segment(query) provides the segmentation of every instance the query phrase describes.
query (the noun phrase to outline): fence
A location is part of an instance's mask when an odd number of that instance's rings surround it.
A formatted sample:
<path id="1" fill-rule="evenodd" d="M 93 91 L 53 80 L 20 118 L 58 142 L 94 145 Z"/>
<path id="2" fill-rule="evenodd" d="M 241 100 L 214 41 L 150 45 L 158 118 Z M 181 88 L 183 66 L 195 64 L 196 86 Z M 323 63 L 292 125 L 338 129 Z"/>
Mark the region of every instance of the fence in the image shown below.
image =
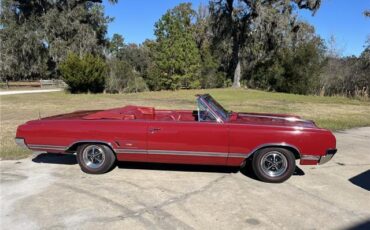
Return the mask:
<path id="1" fill-rule="evenodd" d="M 11 82 L 13 81 L 0 82 L 0 88 L 8 88 L 6 89 L 13 88 L 58 88 L 62 88 L 66 87 L 66 83 L 64 81 L 60 80 L 44 80 L 42 79 L 38 81 L 21 81 Z"/>

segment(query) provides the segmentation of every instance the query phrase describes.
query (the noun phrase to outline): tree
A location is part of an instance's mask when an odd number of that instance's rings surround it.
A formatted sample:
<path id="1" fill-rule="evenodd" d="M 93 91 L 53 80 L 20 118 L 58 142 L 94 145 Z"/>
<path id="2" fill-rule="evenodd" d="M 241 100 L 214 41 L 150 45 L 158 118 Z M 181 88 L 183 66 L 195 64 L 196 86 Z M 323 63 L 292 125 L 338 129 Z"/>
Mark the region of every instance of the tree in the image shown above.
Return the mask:
<path id="1" fill-rule="evenodd" d="M 81 58 L 77 55 L 73 53 L 70 53 L 64 62 L 61 63 L 60 69 L 63 79 L 68 86 L 68 90 L 72 93 L 85 93 L 89 92 L 94 93 L 99 93 L 104 91 L 105 85 L 105 80 L 107 73 L 107 67 L 105 61 L 100 57 L 89 54 L 85 55 Z"/>
<path id="2" fill-rule="evenodd" d="M 124 39 L 122 35 L 118 34 L 113 34 L 113 36 L 109 43 L 109 51 L 111 55 L 117 56 L 121 49 L 124 48 Z"/>
<path id="3" fill-rule="evenodd" d="M 184 3 L 175 7 L 174 9 L 167 11 L 155 25 L 156 42 L 151 44 L 151 50 L 153 57 L 154 64 L 150 78 L 158 80 L 157 85 L 151 88 L 166 89 L 191 88 L 196 88 L 200 87 L 199 77 L 200 57 L 199 51 L 197 48 L 196 42 L 193 36 L 193 32 L 194 28 L 192 24 L 195 14 L 191 7 L 191 3 Z"/>
<path id="4" fill-rule="evenodd" d="M 330 58 L 338 58 L 342 56 L 343 50 L 344 49 L 339 48 L 335 37 L 336 36 L 332 35 L 327 42 L 327 53 L 326 55 Z"/>
<path id="5" fill-rule="evenodd" d="M 370 36 L 365 44 L 364 50 L 359 57 L 354 56 L 344 57 L 340 55 L 333 55 L 329 52 L 327 55 L 328 60 L 321 77 L 323 91 L 322 94 L 325 95 L 336 95 L 338 94 L 346 96 L 361 98 L 368 98 L 370 94 Z M 370 18 L 370 14 L 366 13 L 367 11 L 363 14 Z"/>
<path id="6" fill-rule="evenodd" d="M 1 77 L 12 79 L 27 79 L 35 77 L 53 77 L 57 76 L 58 67 L 62 60 L 66 58 L 68 51 L 76 53 L 81 57 L 88 53 L 96 55 L 101 55 L 103 50 L 107 45 L 107 40 L 105 36 L 107 32 L 107 24 L 112 20 L 104 15 L 103 8 L 101 4 L 102 0 L 40 1 L 32 0 L 28 1 L 14 0 L 2 0 L 1 4 L 0 27 L 1 32 L 0 34 L 1 42 L 0 51 L 1 55 L 0 66 Z"/>
<path id="7" fill-rule="evenodd" d="M 325 63 L 325 50 L 323 41 L 319 39 L 315 39 L 301 44 L 294 49 L 287 47 L 279 50 L 273 58 L 266 60 L 268 61 L 259 62 L 251 72 L 251 77 L 249 83 L 251 87 L 265 89 L 273 91 L 301 94 L 314 94 L 318 92 L 320 87 L 319 77 Z"/>
<path id="8" fill-rule="evenodd" d="M 225 82 L 225 76 L 223 72 L 219 70 L 221 60 L 217 57 L 217 53 L 212 48 L 212 27 L 211 29 L 209 10 L 207 6 L 200 5 L 196 13 L 196 17 L 194 25 L 194 32 L 193 36 L 196 42 L 199 51 L 200 57 L 200 83 L 202 88 L 212 88 L 223 87 Z M 219 57 L 225 56 L 220 53 Z"/>
<path id="9" fill-rule="evenodd" d="M 248 58 L 247 61 L 253 65 L 256 59 L 259 59 L 266 54 L 270 54 L 275 51 L 281 40 L 290 35 L 285 32 L 296 32 L 299 28 L 294 25 L 294 18 L 292 18 L 293 6 L 294 2 L 300 9 L 308 9 L 314 12 L 319 8 L 321 0 L 293 0 L 289 1 L 283 0 L 261 1 L 243 0 L 213 0 L 210 4 L 210 10 L 212 17 L 214 33 L 215 33 L 215 43 L 222 44 L 226 40 L 230 43 L 231 56 L 228 71 L 228 76 L 233 79 L 233 87 L 240 87 L 241 72 L 242 60 Z M 251 65 L 248 69 L 252 69 Z"/>
<path id="10" fill-rule="evenodd" d="M 327 65 L 325 67 L 321 77 L 321 86 L 323 90 L 322 95 L 338 95 L 338 94 L 346 96 L 364 98 L 369 97 L 370 87 L 370 50 L 368 45 L 359 57 L 354 56 L 344 57 L 328 57 Z"/>
<path id="11" fill-rule="evenodd" d="M 47 75 L 47 65 L 48 59 L 47 44 L 44 43 L 42 39 L 43 37 L 41 31 L 38 29 L 39 25 L 37 18 L 28 16 L 30 13 L 31 8 L 24 12 L 24 16 L 16 11 L 16 2 L 14 1 L 4 0 L 0 2 L 1 6 L 0 23 L 0 78 L 3 80 L 16 80 L 24 77 L 32 79 L 36 77 L 41 78 Z M 27 16 L 27 23 L 25 23 L 26 18 Z"/>
<path id="12" fill-rule="evenodd" d="M 145 78 L 147 76 L 147 72 L 151 59 L 150 61 L 149 53 L 150 51 L 148 47 L 144 44 L 139 45 L 131 43 L 132 44 L 125 44 L 120 50 L 117 55 L 117 58 L 126 62 L 132 66 L 133 70 L 141 76 Z"/>
<path id="13" fill-rule="evenodd" d="M 147 85 L 144 79 L 134 70 L 132 65 L 125 61 L 114 58 L 114 59 L 110 60 L 108 64 L 109 68 L 109 75 L 106 79 L 106 92 L 110 93 L 137 92 L 147 91 L 148 89 Z"/>

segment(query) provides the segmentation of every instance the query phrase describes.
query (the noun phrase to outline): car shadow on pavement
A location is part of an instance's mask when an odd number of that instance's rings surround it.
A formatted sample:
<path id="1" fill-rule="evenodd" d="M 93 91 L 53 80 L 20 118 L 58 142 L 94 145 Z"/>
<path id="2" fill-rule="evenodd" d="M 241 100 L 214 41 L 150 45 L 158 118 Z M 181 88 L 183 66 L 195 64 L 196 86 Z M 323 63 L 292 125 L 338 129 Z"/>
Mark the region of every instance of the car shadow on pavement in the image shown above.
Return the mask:
<path id="1" fill-rule="evenodd" d="M 132 169 L 154 170 L 173 171 L 178 171 L 197 172 L 201 172 L 222 173 L 236 173 L 239 171 L 239 167 L 214 166 L 204 165 L 199 165 L 177 164 L 173 164 L 155 163 L 133 162 L 117 162 L 117 168 Z"/>
<path id="2" fill-rule="evenodd" d="M 347 228 L 347 230 L 369 230 L 370 228 L 370 219 L 366 221 L 351 227 Z"/>
<path id="3" fill-rule="evenodd" d="M 117 162 L 118 168 L 133 169 L 156 170 L 179 171 L 199 172 L 222 173 L 236 173 L 240 171 L 243 175 L 255 180 L 258 180 L 253 171 L 249 163 L 242 168 L 238 167 L 217 166 L 203 165 L 199 165 L 177 164 L 171 164 L 153 163 L 131 162 Z M 293 175 L 297 176 L 301 176 L 306 174 L 297 165 L 295 171 Z"/>
<path id="4" fill-rule="evenodd" d="M 77 160 L 75 155 L 71 154 L 63 154 L 45 153 L 41 153 L 31 160 L 36 163 L 62 164 L 71 165 L 77 164 Z"/>
<path id="5" fill-rule="evenodd" d="M 349 179 L 350 182 L 368 191 L 370 191 L 370 170 L 368 170 L 360 174 Z"/>
<path id="6" fill-rule="evenodd" d="M 237 167 L 223 166 L 201 165 L 179 164 L 150 163 L 140 162 L 117 162 L 117 168 L 132 169 L 152 170 L 173 171 L 198 172 L 223 173 L 236 173 L 240 171 L 243 175 L 255 180 L 258 180 L 253 172 L 252 168 L 250 163 L 247 163 L 243 168 Z M 41 153 L 31 160 L 36 163 L 60 164 L 71 165 L 77 164 L 77 160 L 75 155 L 69 154 Z M 297 176 L 301 176 L 306 174 L 297 165 L 295 171 L 293 175 Z"/>

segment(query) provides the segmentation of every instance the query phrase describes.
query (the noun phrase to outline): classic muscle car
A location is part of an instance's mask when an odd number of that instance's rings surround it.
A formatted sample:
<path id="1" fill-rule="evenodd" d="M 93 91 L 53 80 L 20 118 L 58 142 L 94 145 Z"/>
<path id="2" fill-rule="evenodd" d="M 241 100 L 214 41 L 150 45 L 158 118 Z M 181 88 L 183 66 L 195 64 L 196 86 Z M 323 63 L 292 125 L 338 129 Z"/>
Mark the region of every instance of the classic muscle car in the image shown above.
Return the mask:
<path id="1" fill-rule="evenodd" d="M 317 127 L 313 121 L 306 120 L 294 115 L 253 113 L 240 113 L 227 111 L 215 100 L 208 94 L 196 96 L 197 110 L 165 110 L 139 106 L 128 106 L 105 110 L 81 111 L 33 120 L 19 126 L 17 130 L 16 139 L 17 144 L 35 151 L 42 151 L 50 153 L 77 154 L 77 160 L 83 172 L 95 174 L 105 173 L 110 170 L 116 161 L 130 161 L 235 166 L 244 166 L 248 160 L 251 164 L 253 171 L 260 180 L 267 182 L 284 182 L 294 173 L 297 159 L 301 165 L 311 165 L 322 164 L 330 160 L 336 152 L 336 139 L 330 131 Z"/>

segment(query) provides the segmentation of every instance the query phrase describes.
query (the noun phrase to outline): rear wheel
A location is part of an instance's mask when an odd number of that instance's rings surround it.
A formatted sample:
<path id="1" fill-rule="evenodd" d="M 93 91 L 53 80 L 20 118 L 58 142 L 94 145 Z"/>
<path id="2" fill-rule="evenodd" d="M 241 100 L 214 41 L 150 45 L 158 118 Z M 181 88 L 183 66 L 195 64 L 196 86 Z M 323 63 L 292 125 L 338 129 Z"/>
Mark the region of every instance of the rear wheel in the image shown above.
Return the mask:
<path id="1" fill-rule="evenodd" d="M 91 143 L 93 144 L 88 144 L 82 145 L 77 148 L 77 160 L 80 166 L 82 171 L 92 174 L 101 174 L 105 173 L 111 169 L 116 160 L 115 155 L 111 149 L 105 145 L 95 144 Z"/>
<path id="2" fill-rule="evenodd" d="M 256 152 L 253 158 L 252 163 L 253 170 L 258 179 L 265 182 L 275 183 L 279 183 L 283 182 L 291 177 L 294 172 L 295 168 L 295 158 L 294 154 L 290 151 L 286 149 L 282 148 L 266 148 Z"/>

